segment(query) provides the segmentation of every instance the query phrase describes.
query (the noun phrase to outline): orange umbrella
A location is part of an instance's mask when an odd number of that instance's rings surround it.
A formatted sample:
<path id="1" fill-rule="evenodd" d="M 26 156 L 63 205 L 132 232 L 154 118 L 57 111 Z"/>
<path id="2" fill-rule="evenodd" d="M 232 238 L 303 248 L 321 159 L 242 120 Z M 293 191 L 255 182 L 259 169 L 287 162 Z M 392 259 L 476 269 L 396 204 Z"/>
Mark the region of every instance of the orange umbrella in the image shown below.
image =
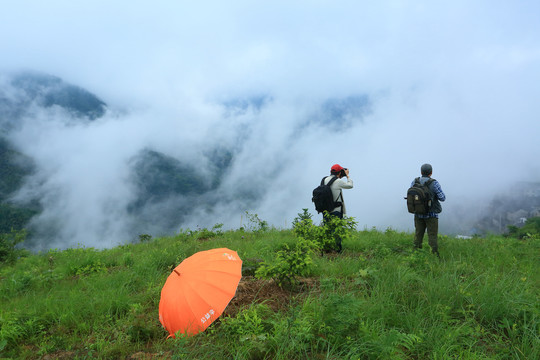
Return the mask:
<path id="1" fill-rule="evenodd" d="M 241 277 L 242 261 L 236 252 L 225 248 L 218 248 L 199 252 L 182 261 L 169 276 L 162 289 L 159 307 L 159 319 L 164 328 L 169 332 L 169 336 L 174 338 L 176 331 L 188 335 L 194 335 L 204 330 L 216 319 L 220 316 L 234 295 Z"/>

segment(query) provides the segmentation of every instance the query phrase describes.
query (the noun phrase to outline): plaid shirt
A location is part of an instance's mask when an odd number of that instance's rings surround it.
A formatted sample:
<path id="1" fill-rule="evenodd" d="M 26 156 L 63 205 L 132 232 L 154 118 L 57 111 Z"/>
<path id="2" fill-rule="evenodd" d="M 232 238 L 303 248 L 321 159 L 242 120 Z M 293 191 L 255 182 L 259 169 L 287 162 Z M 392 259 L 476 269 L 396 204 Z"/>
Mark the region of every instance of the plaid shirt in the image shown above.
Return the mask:
<path id="1" fill-rule="evenodd" d="M 436 180 L 435 180 L 431 183 L 430 188 L 432 191 L 434 190 L 435 197 L 440 201 L 445 201 L 446 197 L 438 181 Z M 416 214 L 415 216 L 419 217 L 420 218 L 438 218 L 438 213 L 432 212 L 428 212 L 428 214 L 424 215 Z M 411 184 L 411 186 L 415 183 L 414 179 Z"/>

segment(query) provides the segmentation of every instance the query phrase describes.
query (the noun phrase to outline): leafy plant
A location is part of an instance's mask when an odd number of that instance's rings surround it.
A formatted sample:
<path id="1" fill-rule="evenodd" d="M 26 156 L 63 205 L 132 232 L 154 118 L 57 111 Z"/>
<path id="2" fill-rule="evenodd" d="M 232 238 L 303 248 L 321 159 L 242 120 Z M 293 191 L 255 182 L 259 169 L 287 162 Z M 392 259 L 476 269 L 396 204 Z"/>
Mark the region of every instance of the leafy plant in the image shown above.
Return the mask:
<path id="1" fill-rule="evenodd" d="M 83 275 L 87 275 L 95 273 L 100 273 L 107 272 L 107 268 L 99 259 L 94 261 L 90 263 L 82 264 L 81 266 L 73 267 L 71 270 L 74 275 L 78 276 Z"/>
<path id="2" fill-rule="evenodd" d="M 226 317 L 221 323 L 222 329 L 232 335 L 238 336 L 240 341 L 244 341 L 259 336 L 268 334 L 269 328 L 269 324 L 266 323 L 264 319 L 269 315 L 270 311 L 267 305 L 263 304 L 255 304 L 241 311 L 234 317 Z"/>
<path id="3" fill-rule="evenodd" d="M 223 225 L 224 224 L 220 223 L 219 224 L 215 224 L 210 230 L 206 228 L 199 229 L 196 231 L 188 231 L 189 235 L 194 236 L 198 239 L 200 240 L 214 238 L 214 237 L 223 235 L 223 231 L 222 230 Z"/>
<path id="4" fill-rule="evenodd" d="M 341 241 L 349 240 L 353 232 L 356 228 L 357 223 L 353 217 L 345 217 L 341 219 L 335 216 L 330 216 L 325 213 L 325 221 L 319 226 L 314 224 L 310 214 L 307 212 L 306 208 L 303 213 L 299 213 L 293 224 L 293 231 L 295 235 L 315 242 L 319 250 L 326 252 L 337 250 L 336 243 L 336 238 L 341 238 Z"/>
<path id="5" fill-rule="evenodd" d="M 255 233 L 259 233 L 268 231 L 269 230 L 269 226 L 267 222 L 259 218 L 258 214 L 250 214 L 247 210 L 246 212 L 246 216 L 249 222 L 249 224 L 248 229 Z"/>
<path id="6" fill-rule="evenodd" d="M 341 219 L 335 216 L 328 216 L 326 220 L 323 223 L 322 230 L 323 228 L 323 233 L 319 240 L 321 244 L 322 249 L 326 251 L 335 249 L 335 238 L 341 238 L 341 241 L 346 241 L 351 238 L 353 233 L 356 229 L 357 221 L 352 217 L 345 217 Z"/>
<path id="7" fill-rule="evenodd" d="M 148 234 L 140 234 L 139 237 L 139 242 L 147 242 L 151 240 L 152 238 L 152 236 Z"/>
<path id="8" fill-rule="evenodd" d="M 303 212 L 302 213 L 298 213 L 292 223 L 294 229 L 295 228 L 300 224 L 312 220 L 312 216 L 311 212 L 310 214 L 307 208 L 302 208 Z"/>
<path id="9" fill-rule="evenodd" d="M 527 235 L 523 236 L 523 240 L 539 240 L 540 238 L 540 233 L 527 233 L 525 234 Z"/>
<path id="10" fill-rule="evenodd" d="M 304 208 L 302 213 L 298 213 L 298 215 L 293 221 L 293 232 L 297 237 L 301 237 L 307 239 L 315 240 L 319 237 L 318 232 L 319 234 L 319 228 L 313 223 L 312 216 L 308 211 L 308 209 Z"/>
<path id="11" fill-rule="evenodd" d="M 267 344 L 272 332 L 272 325 L 269 319 L 271 316 L 271 312 L 267 305 L 263 304 L 254 304 L 239 312 L 235 317 L 226 317 L 221 322 L 219 330 L 219 334 L 226 334 L 228 342 L 235 348 L 237 352 L 243 352 L 249 354 L 248 358 L 267 358 L 264 354 L 268 353 L 269 349 Z M 218 332 L 214 328 L 212 332 Z"/>
<path id="12" fill-rule="evenodd" d="M 310 240 L 299 237 L 294 247 L 290 247 L 287 243 L 282 245 L 282 249 L 277 252 L 275 258 L 270 262 L 263 262 L 259 268 L 255 272 L 256 277 L 261 278 L 268 279 L 272 278 L 277 282 L 279 286 L 283 286 L 284 284 L 291 285 L 297 281 L 297 277 L 307 275 L 313 264 L 312 258 L 314 251 L 318 248 L 317 244 Z"/>

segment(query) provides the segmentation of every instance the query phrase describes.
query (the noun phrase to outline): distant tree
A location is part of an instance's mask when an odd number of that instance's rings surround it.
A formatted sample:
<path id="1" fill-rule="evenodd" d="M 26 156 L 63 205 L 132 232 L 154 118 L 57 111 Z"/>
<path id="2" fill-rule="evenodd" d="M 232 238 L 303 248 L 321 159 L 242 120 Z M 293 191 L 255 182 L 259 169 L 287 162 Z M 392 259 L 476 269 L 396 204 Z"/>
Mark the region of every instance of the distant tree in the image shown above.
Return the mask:
<path id="1" fill-rule="evenodd" d="M 12 263 L 16 261 L 18 257 L 27 252 L 23 249 L 17 249 L 16 246 L 19 243 L 23 242 L 26 238 L 27 234 L 25 230 L 11 230 L 11 233 L 0 233 L 0 263 Z"/>
<path id="2" fill-rule="evenodd" d="M 37 204 L 22 206 L 17 206 L 6 200 L 21 187 L 24 181 L 24 177 L 30 175 L 34 169 L 34 165 L 30 159 L 22 154 L 13 149 L 12 145 L 4 138 L 0 138 L 0 233 L 8 233 L 11 229 L 20 230 L 25 227 L 30 218 L 39 212 Z"/>
<path id="3" fill-rule="evenodd" d="M 12 229 L 17 230 L 21 230 L 26 227 L 26 225 L 31 218 L 39 212 L 29 208 L 22 208 L 16 207 L 12 205 L 4 203 L 0 203 L 0 233 L 7 233 Z"/>

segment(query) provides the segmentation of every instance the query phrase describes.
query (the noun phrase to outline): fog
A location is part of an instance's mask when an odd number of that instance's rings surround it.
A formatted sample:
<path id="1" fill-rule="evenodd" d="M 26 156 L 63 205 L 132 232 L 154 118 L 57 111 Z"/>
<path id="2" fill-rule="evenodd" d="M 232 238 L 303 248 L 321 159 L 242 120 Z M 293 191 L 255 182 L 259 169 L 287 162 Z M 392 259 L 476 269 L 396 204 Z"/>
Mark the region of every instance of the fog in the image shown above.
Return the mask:
<path id="1" fill-rule="evenodd" d="M 447 196 L 440 222 L 442 232 L 456 233 L 455 225 L 477 216 L 490 198 L 521 180 L 540 180 L 540 100 L 540 4 L 534 1 L 456 1 L 452 2 L 362 1 L 234 2 L 202 1 L 193 4 L 169 1 L 144 2 L 68 1 L 22 1 L 4 4 L 0 14 L 1 72 L 29 70 L 51 74 L 94 93 L 108 105 L 106 115 L 92 122 L 70 124 L 68 114 L 57 109 L 35 109 L 9 138 L 35 160 L 39 170 L 17 196 L 20 201 L 37 192 L 44 194 L 44 211 L 34 222 L 49 224 L 53 218 L 59 237 L 46 240 L 48 247 L 88 246 L 107 247 L 128 241 L 131 220 L 125 209 L 134 196 L 128 166 L 133 155 L 147 147 L 188 162 L 205 172 L 203 152 L 217 145 L 237 150 L 219 190 L 234 199 L 220 202 L 211 210 L 194 205 L 188 219 L 177 229 L 211 226 L 220 222 L 233 229 L 246 224 L 245 210 L 279 228 L 290 227 L 293 218 L 305 208 L 315 213 L 310 193 L 335 162 L 349 169 L 355 188 L 343 192 L 349 215 L 357 219 L 360 228 L 411 230 L 413 223 L 402 196 L 424 162 L 433 164 L 434 174 Z M 366 99 L 365 112 L 345 114 L 336 124 L 324 116 L 324 104 L 349 99 Z M 261 197 L 251 209 L 233 201 L 240 188 L 258 191 Z M 230 113 L 224 103 L 258 97 L 266 100 L 260 108 L 252 106 Z M 155 213 L 169 211 L 165 206 Z"/>

